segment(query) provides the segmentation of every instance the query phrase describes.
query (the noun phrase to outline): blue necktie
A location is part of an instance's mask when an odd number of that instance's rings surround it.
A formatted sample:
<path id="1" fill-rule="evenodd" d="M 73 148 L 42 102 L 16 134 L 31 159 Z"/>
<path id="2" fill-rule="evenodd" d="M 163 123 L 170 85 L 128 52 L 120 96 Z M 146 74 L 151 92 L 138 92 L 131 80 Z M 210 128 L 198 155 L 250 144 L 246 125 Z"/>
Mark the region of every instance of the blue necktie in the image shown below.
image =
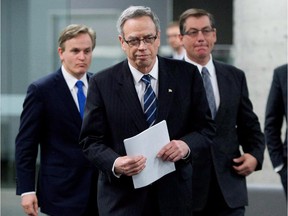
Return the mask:
<path id="1" fill-rule="evenodd" d="M 209 76 L 209 72 L 206 67 L 203 67 L 202 70 L 202 77 L 204 85 L 206 92 L 206 94 L 207 98 L 211 113 L 212 117 L 212 119 L 214 119 L 217 111 L 216 106 L 215 98 L 214 95 L 211 80 Z"/>
<path id="2" fill-rule="evenodd" d="M 83 91 L 83 82 L 79 80 L 79 81 L 76 82 L 76 85 L 78 89 L 77 95 L 79 107 L 79 110 L 81 118 L 83 119 L 85 104 L 86 99 L 85 95 Z"/>
<path id="3" fill-rule="evenodd" d="M 156 111 L 157 107 L 156 102 L 156 96 L 151 86 L 150 75 L 144 75 L 141 79 L 146 85 L 145 91 L 144 94 L 144 113 L 146 118 L 147 124 L 148 122 L 149 127 L 153 125 L 156 119 Z"/>

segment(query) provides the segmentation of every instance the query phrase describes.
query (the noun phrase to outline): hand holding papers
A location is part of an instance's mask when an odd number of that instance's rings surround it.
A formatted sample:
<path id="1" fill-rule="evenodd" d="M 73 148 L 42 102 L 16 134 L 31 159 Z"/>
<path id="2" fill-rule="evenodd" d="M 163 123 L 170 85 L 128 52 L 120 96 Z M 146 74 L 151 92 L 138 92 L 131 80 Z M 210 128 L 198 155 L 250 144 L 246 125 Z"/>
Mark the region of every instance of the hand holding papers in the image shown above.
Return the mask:
<path id="1" fill-rule="evenodd" d="M 133 137 L 124 140 L 124 144 L 126 149 L 127 155 L 130 156 L 142 155 L 147 158 L 146 166 L 144 170 L 138 174 L 131 177 L 133 178 L 134 188 L 138 188 L 143 187 L 152 183 L 167 174 L 171 172 L 175 171 L 175 163 L 167 161 L 163 161 L 162 159 L 157 157 L 157 154 L 163 146 L 170 142 L 166 121 L 164 120 Z"/>

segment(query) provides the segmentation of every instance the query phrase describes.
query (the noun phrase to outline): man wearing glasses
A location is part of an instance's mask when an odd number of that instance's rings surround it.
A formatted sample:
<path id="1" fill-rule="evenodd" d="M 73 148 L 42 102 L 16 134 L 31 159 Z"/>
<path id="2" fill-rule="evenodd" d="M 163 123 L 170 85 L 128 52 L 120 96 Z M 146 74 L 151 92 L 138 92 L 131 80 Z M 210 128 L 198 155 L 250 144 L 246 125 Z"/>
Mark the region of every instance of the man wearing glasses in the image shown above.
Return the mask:
<path id="1" fill-rule="evenodd" d="M 246 205 L 248 204 L 246 182 L 245 177 L 249 175 L 256 170 L 260 170 L 263 162 L 264 138 L 260 128 L 259 121 L 252 108 L 252 104 L 248 96 L 248 90 L 244 72 L 232 66 L 220 62 L 213 59 L 211 54 L 216 40 L 216 30 L 213 16 L 205 10 L 199 9 L 189 9 L 181 14 L 179 22 L 180 24 L 180 37 L 186 50 L 185 61 L 189 62 L 197 66 L 202 76 L 210 109 L 216 124 L 216 135 L 210 148 L 198 155 L 198 157 L 192 158 L 193 173 L 194 173 L 192 182 L 193 188 L 193 216 L 240 216 L 244 215 Z M 240 153 L 240 145 L 244 153 Z"/>
<path id="2" fill-rule="evenodd" d="M 139 6 L 131 6 L 122 12 L 117 23 L 119 34 L 119 40 L 127 59 L 97 74 L 90 79 L 84 118 L 80 138 L 84 153 L 91 162 L 100 169 L 98 184 L 98 203 L 100 215 L 135 215 L 192 216 L 192 184 L 192 167 L 189 161 L 192 154 L 196 154 L 199 149 L 205 147 L 209 138 L 214 135 L 214 124 L 210 117 L 210 113 L 201 77 L 196 67 L 186 62 L 163 58 L 157 56 L 160 43 L 160 26 L 158 17 L 147 7 Z M 127 156 L 124 145 L 123 140 L 140 133 L 151 126 L 163 120 L 166 120 L 171 141 L 164 146 L 155 156 L 165 161 L 175 162 L 176 170 L 149 185 L 138 189 L 133 188 L 132 176 L 136 175 L 145 169 L 146 158 L 141 155 Z M 146 143 L 149 150 L 154 143 Z M 148 101 L 152 102 L 146 107 Z M 147 99 L 145 97 L 149 91 Z"/>

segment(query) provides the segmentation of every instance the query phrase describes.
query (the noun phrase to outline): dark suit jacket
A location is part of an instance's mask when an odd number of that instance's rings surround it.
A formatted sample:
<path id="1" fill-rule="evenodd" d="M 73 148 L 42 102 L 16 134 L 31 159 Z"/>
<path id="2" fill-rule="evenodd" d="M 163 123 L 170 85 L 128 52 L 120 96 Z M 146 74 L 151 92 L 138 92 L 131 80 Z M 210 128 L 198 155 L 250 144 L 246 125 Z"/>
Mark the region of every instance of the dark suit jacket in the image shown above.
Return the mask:
<path id="1" fill-rule="evenodd" d="M 285 116 L 287 123 L 287 64 L 286 64 L 279 67 L 274 70 L 273 79 L 270 91 L 268 98 L 266 109 L 265 128 L 265 134 L 266 142 L 269 152 L 270 157 L 274 168 L 282 164 L 287 164 L 287 126 L 286 129 L 286 136 L 284 142 L 282 141 L 281 136 L 281 130 L 283 122 Z"/>
<path id="2" fill-rule="evenodd" d="M 79 145 L 79 137 L 82 121 L 79 112 L 62 74 L 61 69 L 33 83 L 29 86 L 23 107 L 19 132 L 16 138 L 16 155 L 17 189 L 16 193 L 19 195 L 25 192 L 35 191 L 35 175 L 36 169 L 35 165 L 38 151 L 39 143 L 40 145 L 40 164 L 36 190 L 39 204 L 42 212 L 51 215 L 70 215 L 80 216 L 84 211 L 88 203 L 89 197 L 98 192 L 93 187 L 97 180 L 97 171 L 84 156 Z"/>
<path id="3" fill-rule="evenodd" d="M 158 199 L 162 215 L 168 216 L 182 215 L 180 216 L 191 215 L 191 180 L 192 170 L 191 163 L 181 160 L 176 163 L 176 171 L 165 176 L 151 185 L 140 189 L 133 189 L 132 177 L 123 176 L 116 178 L 112 172 L 113 163 L 117 157 L 126 155 L 123 140 L 141 132 L 148 127 L 136 92 L 131 72 L 128 66 L 128 61 L 126 60 L 97 74 L 90 79 L 87 101 L 81 134 L 83 149 L 85 154 L 100 170 L 98 186 L 98 198 L 100 215 L 141 215 L 149 190 L 153 190 Z M 157 123 L 165 119 L 167 123 L 170 139 L 179 139 L 184 140 L 195 154 L 200 149 L 205 147 L 207 138 L 212 136 L 214 132 L 214 125 L 209 116 L 209 110 L 201 77 L 196 67 L 185 62 L 158 57 L 159 61 L 159 85 L 158 104 Z"/>
<path id="4" fill-rule="evenodd" d="M 252 104 L 248 97 L 248 92 L 246 80 L 244 73 L 240 70 L 232 66 L 214 60 L 220 97 L 220 104 L 215 118 L 216 126 L 216 134 L 213 140 L 210 150 L 204 151 L 197 157 L 193 159 L 193 190 L 194 198 L 193 202 L 194 210 L 199 210 L 203 208 L 206 202 L 209 188 L 209 184 L 211 180 L 211 170 L 215 166 L 215 171 L 218 182 L 227 204 L 232 208 L 243 206 L 248 204 L 246 182 L 245 177 L 236 174 L 232 167 L 232 159 L 240 156 L 240 144 L 245 153 L 249 153 L 257 159 L 258 163 L 257 169 L 261 169 L 263 160 L 264 142 L 264 137 L 261 131 L 259 122 L 257 117 L 252 110 Z"/>

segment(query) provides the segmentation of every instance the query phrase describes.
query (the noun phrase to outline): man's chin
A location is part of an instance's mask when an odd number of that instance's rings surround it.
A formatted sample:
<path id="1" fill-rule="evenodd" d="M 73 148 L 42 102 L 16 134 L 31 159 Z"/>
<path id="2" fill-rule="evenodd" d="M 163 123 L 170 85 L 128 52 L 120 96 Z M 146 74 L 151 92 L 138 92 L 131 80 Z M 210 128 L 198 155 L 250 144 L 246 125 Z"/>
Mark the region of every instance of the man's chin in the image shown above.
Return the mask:
<path id="1" fill-rule="evenodd" d="M 78 70 L 78 72 L 76 73 L 81 74 L 85 74 L 86 73 L 88 69 L 86 68 L 84 69 Z"/>
<path id="2" fill-rule="evenodd" d="M 208 58 L 206 57 L 210 55 L 206 53 L 208 52 L 203 53 L 205 52 L 201 53 L 198 53 L 198 57 L 199 59 L 203 59 Z"/>

